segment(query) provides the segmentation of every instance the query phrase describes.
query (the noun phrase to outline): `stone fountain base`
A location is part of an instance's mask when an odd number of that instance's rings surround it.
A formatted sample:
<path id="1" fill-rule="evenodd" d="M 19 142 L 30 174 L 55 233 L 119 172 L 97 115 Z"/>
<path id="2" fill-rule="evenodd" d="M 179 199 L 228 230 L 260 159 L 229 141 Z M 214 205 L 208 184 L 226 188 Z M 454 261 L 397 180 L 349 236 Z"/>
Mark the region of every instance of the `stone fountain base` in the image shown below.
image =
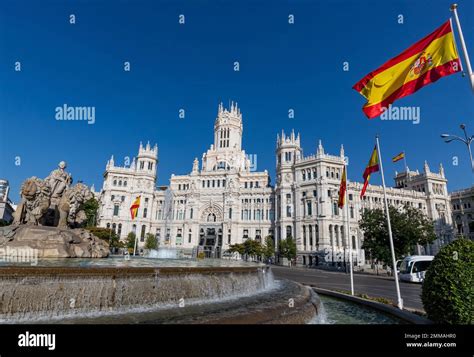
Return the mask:
<path id="1" fill-rule="evenodd" d="M 134 324 L 138 323 L 147 324 L 293 324 L 308 323 L 316 314 L 319 309 L 319 301 L 311 289 L 289 281 L 274 282 L 270 267 L 259 266 L 239 267 L 162 267 L 158 268 L 144 267 L 44 267 L 8 266 L 0 268 L 0 323 L 51 323 Z"/>
<path id="2" fill-rule="evenodd" d="M 0 249 L 3 249 L 4 255 L 10 252 L 15 252 L 19 255 L 19 251 L 29 249 L 33 251 L 36 258 L 106 258 L 109 254 L 109 248 L 108 243 L 96 237 L 88 231 L 82 228 L 70 229 L 61 229 L 56 227 L 29 225 L 14 225 L 0 228 Z"/>

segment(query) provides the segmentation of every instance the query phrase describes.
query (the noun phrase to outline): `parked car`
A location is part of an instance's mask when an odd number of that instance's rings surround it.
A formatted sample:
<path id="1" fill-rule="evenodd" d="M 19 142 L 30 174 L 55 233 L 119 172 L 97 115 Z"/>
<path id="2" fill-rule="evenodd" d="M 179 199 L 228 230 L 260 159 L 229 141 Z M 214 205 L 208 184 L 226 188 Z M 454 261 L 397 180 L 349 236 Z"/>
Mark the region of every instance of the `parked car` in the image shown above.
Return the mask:
<path id="1" fill-rule="evenodd" d="M 401 264 L 400 269 L 399 279 L 402 281 L 413 282 L 418 283 L 422 283 L 424 279 L 426 271 L 434 258 L 434 256 L 422 255 L 414 255 L 412 256 L 408 256 L 404 258 Z"/>

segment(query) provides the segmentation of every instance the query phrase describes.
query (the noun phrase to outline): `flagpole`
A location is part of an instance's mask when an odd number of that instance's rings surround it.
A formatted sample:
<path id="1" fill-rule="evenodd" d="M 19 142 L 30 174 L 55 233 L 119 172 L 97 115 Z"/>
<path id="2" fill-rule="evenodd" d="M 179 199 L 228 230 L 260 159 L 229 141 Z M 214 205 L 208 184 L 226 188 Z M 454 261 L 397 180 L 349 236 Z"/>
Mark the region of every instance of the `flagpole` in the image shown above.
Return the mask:
<path id="1" fill-rule="evenodd" d="M 408 173 L 408 168 L 406 160 L 406 155 L 405 151 L 403 151 L 404 159 L 405 172 Z"/>
<path id="2" fill-rule="evenodd" d="M 386 194 L 386 190 L 382 160 L 378 134 L 376 137 L 376 143 L 379 162 L 382 180 L 385 208 L 387 219 L 388 230 L 392 259 L 392 265 L 395 281 L 397 296 L 397 304 L 399 309 L 403 309 L 403 301 L 401 297 L 398 278 L 398 275 L 396 267 L 396 260 L 393 240 L 391 226 L 388 203 Z"/>
<path id="3" fill-rule="evenodd" d="M 471 86 L 471 88 L 474 92 L 474 76 L 471 65 L 464 38 L 459 19 L 457 11 L 457 6 L 459 6 L 455 3 L 451 5 L 450 10 L 453 12 L 458 31 L 459 37 L 461 43 L 461 47 L 463 51 L 465 61 L 469 78 Z"/>
<path id="4" fill-rule="evenodd" d="M 346 187 L 345 193 L 346 213 L 346 226 L 347 236 L 349 247 L 349 255 L 350 273 L 351 295 L 354 295 L 354 291 L 353 270 L 353 264 L 352 249 L 353 249 L 352 245 L 352 241 L 350 236 L 349 211 L 348 189 L 348 174 L 347 167 L 348 165 L 346 160 L 344 160 L 345 169 Z"/>

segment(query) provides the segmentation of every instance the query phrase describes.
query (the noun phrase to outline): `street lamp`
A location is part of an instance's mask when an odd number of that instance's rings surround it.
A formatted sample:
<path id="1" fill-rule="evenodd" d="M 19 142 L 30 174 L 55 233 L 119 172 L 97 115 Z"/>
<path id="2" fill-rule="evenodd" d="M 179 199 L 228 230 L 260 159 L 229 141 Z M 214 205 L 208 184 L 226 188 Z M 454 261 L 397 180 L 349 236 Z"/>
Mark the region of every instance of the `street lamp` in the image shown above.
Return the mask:
<path id="1" fill-rule="evenodd" d="M 471 165 L 471 169 L 474 174 L 474 163 L 471 148 L 470 146 L 472 141 L 474 140 L 474 135 L 470 136 L 469 137 L 466 131 L 466 125 L 461 123 L 460 128 L 463 130 L 464 134 L 464 138 L 455 135 L 445 134 L 441 134 L 441 138 L 443 138 L 446 143 L 449 143 L 453 141 L 460 141 L 464 143 L 467 146 L 469 154 Z"/>

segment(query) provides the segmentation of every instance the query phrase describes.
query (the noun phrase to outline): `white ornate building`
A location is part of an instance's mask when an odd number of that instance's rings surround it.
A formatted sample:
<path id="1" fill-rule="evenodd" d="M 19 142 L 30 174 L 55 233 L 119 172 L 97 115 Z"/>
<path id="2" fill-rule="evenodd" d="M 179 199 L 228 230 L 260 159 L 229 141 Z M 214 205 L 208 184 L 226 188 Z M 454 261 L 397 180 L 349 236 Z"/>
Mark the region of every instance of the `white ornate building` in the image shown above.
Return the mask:
<path id="1" fill-rule="evenodd" d="M 226 110 L 220 104 L 214 126 L 214 142 L 202 157 L 200 167 L 198 158 L 194 160 L 191 172 L 186 175 L 172 175 L 169 187 L 155 187 L 158 158 L 158 146 L 151 148 L 149 144 L 144 147 L 140 144 L 138 156 L 128 168 L 116 166 L 112 157 L 107 164 L 100 199 L 99 225 L 105 227 L 111 227 L 117 230 L 122 239 L 130 232 L 135 232 L 139 238 L 139 246 L 143 246 L 146 233 L 152 233 L 156 236 L 160 245 L 185 248 L 183 250 L 192 251 L 194 247 L 205 251 L 208 256 L 219 256 L 232 244 L 248 239 L 262 239 L 268 235 L 273 235 L 274 217 L 273 188 L 269 185 L 270 179 L 267 172 L 252 172 L 252 162 L 241 147 L 243 127 L 241 111 L 232 103 L 230 110 Z M 137 217 L 132 222 L 129 209 L 136 196 L 141 196 L 141 203 Z"/>
<path id="2" fill-rule="evenodd" d="M 247 239 L 263 240 L 268 235 L 275 237 L 277 242 L 289 235 L 296 238 L 298 254 L 297 263 L 305 265 L 326 264 L 348 259 L 348 243 L 344 228 L 344 213 L 336 205 L 344 157 L 343 147 L 337 156 L 326 154 L 320 141 L 315 155 L 304 156 L 300 143 L 300 136 L 294 134 L 277 136 L 276 157 L 277 182 L 275 187 L 270 186 L 268 171 L 258 172 L 253 171 L 252 162 L 241 147 L 243 130 L 242 115 L 237 105 L 232 104 L 228 111 L 220 104 L 214 126 L 214 142 L 202 157 L 201 162 L 196 158 L 193 163 L 191 173 L 184 175 L 172 175 L 169 187 L 156 187 L 158 156 L 158 148 L 140 144 L 138 155 L 128 167 L 116 166 L 113 157 L 107 162 L 103 186 L 100 193 L 99 226 L 113 228 L 123 240 L 129 232 L 137 233 L 139 248 L 143 247 L 146 233 L 151 233 L 156 236 L 160 246 L 178 247 L 189 253 L 205 251 L 208 256 L 220 256 L 231 244 L 240 243 Z M 432 173 L 426 163 L 423 173 L 410 171 L 398 174 L 395 179 L 396 187 L 387 189 L 389 203 L 401 207 L 406 203 L 422 209 L 435 223 L 438 236 L 443 240 L 449 240 L 451 236 L 451 210 L 444 172 L 441 166 L 439 173 Z M 382 186 L 369 185 L 364 200 L 359 200 L 362 183 L 348 182 L 350 216 L 350 236 L 352 240 L 354 260 L 365 264 L 365 256 L 362 248 L 363 234 L 358 227 L 361 209 L 383 206 Z M 136 196 L 141 196 L 141 203 L 137 217 L 132 221 L 129 209 Z M 425 248 L 428 253 L 437 251 L 439 243 Z"/>

